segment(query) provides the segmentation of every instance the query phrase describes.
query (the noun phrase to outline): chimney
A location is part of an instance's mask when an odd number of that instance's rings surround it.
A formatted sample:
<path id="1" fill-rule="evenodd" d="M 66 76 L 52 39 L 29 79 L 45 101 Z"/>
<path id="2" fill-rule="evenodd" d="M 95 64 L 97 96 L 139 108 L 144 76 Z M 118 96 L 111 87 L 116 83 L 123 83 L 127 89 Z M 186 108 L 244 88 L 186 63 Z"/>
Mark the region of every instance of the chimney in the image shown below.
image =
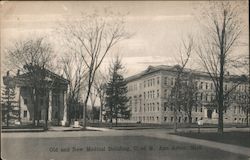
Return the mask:
<path id="1" fill-rule="evenodd" d="M 20 74 L 20 70 L 18 68 L 17 72 L 17 76 L 21 75 Z"/>
<path id="2" fill-rule="evenodd" d="M 9 71 L 7 71 L 7 76 L 9 76 Z"/>

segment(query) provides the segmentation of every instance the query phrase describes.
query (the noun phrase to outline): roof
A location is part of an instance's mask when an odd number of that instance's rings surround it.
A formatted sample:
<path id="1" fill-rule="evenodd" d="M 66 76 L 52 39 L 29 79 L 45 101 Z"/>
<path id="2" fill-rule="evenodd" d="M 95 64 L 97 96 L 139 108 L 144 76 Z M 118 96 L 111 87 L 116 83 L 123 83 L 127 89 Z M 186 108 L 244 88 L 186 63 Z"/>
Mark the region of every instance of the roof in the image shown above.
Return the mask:
<path id="1" fill-rule="evenodd" d="M 177 65 L 171 66 L 165 65 L 151 66 L 150 64 L 147 69 L 135 75 L 131 76 L 127 78 L 126 79 L 127 82 L 130 82 L 138 79 L 144 76 L 160 71 L 167 71 L 176 72 L 178 68 L 179 67 L 181 66 Z M 193 73 L 195 75 L 201 76 L 209 78 L 209 76 L 208 72 L 198 71 L 193 69 L 185 68 L 184 71 L 184 73 Z M 237 79 L 243 76 L 235 75 L 227 75 L 226 78 L 231 80 L 232 79 Z"/>
<path id="2" fill-rule="evenodd" d="M 62 76 L 59 76 L 59 75 L 47 69 L 45 69 L 46 75 L 45 79 L 48 80 L 52 79 L 50 78 L 55 79 L 61 83 L 66 84 L 70 83 L 68 82 L 70 81 L 66 79 Z M 16 75 L 14 78 L 17 80 L 25 79 L 29 74 L 30 73 L 23 73 L 25 74 Z"/>

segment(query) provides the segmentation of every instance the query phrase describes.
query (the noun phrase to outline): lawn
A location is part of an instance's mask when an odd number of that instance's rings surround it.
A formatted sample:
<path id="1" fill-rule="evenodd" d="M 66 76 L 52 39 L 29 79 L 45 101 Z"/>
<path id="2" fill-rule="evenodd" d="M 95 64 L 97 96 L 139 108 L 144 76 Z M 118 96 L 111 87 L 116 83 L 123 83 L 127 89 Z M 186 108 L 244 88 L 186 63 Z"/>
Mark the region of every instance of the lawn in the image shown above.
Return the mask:
<path id="1" fill-rule="evenodd" d="M 99 160 L 99 159 L 106 160 L 128 160 L 132 159 L 141 160 L 208 160 L 247 160 L 248 158 L 244 156 L 202 146 L 178 142 L 169 140 L 163 140 L 155 138 L 149 138 L 141 136 L 106 136 L 104 137 L 88 137 L 66 138 L 8 138 L 2 139 L 2 154 L 3 158 L 14 160 L 19 159 L 31 160 L 32 159 L 40 160 L 44 159 L 51 160 Z"/>
<path id="2" fill-rule="evenodd" d="M 222 135 L 214 132 L 208 132 L 202 133 L 193 132 L 177 133 L 177 135 L 194 138 L 208 140 L 225 143 L 229 144 L 238 145 L 246 147 L 250 147 L 250 132 L 244 132 L 235 131 L 231 132 L 224 132 Z"/>

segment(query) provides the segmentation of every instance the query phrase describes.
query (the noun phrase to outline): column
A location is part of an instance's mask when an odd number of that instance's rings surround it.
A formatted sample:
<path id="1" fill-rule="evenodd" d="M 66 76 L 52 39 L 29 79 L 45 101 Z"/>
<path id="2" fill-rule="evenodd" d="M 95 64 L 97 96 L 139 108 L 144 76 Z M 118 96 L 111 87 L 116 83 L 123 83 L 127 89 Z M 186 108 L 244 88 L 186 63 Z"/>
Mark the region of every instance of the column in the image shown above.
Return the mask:
<path id="1" fill-rule="evenodd" d="M 67 120 L 67 101 L 66 97 L 67 99 L 66 95 L 67 97 L 66 92 L 67 91 L 63 91 L 63 107 L 64 105 L 63 109 L 64 107 L 63 117 L 63 121 L 66 122 Z"/>
<path id="2" fill-rule="evenodd" d="M 49 99 L 48 113 L 48 121 L 51 121 L 52 119 L 52 90 L 49 90 L 49 96 L 48 101 Z"/>
<path id="3" fill-rule="evenodd" d="M 20 92 L 21 90 L 19 86 L 16 86 L 15 91 L 16 94 L 15 99 L 18 103 L 18 107 L 19 111 L 18 109 L 19 113 L 18 116 L 18 120 L 21 121 L 22 114 L 21 109 L 21 96 Z"/>

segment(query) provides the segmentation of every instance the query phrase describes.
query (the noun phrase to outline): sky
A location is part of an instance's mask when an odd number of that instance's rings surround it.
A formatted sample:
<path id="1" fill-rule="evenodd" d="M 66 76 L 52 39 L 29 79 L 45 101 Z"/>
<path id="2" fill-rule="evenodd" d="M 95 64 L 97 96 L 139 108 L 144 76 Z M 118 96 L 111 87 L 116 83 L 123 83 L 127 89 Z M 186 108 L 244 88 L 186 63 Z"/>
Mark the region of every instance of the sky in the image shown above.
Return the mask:
<path id="1" fill-rule="evenodd" d="M 125 27 L 127 31 L 132 34 L 131 38 L 121 41 L 104 60 L 102 67 L 106 68 L 111 59 L 114 54 L 119 54 L 123 59 L 123 63 L 126 67 L 126 76 L 130 76 L 144 70 L 150 65 L 175 65 L 178 52 L 177 47 L 183 37 L 189 34 L 196 34 L 200 27 L 196 17 L 199 13 L 199 6 L 206 5 L 206 1 L 146 1 L 91 1 L 87 2 L 81 1 L 56 1 L 58 2 L 49 1 L 45 2 L 41 1 L 34 2 L 30 1 L 16 2 L 1 1 L 1 64 L 3 64 L 5 57 L 4 51 L 15 41 L 26 37 L 46 35 L 53 46 L 56 54 L 60 57 L 63 51 L 59 45 L 60 40 L 55 33 L 59 23 L 64 22 L 66 17 L 73 19 L 78 17 L 83 12 L 92 12 L 97 11 L 101 13 L 106 9 L 115 13 L 118 12 L 125 15 Z M 236 54 L 248 54 L 249 49 L 248 12 L 248 8 L 243 12 L 242 16 L 245 21 L 245 28 L 240 40 L 248 45 L 238 47 Z M 188 67 L 193 68 L 199 66 L 197 57 L 194 52 Z M 1 65 L 1 73 L 6 71 L 5 65 Z"/>

